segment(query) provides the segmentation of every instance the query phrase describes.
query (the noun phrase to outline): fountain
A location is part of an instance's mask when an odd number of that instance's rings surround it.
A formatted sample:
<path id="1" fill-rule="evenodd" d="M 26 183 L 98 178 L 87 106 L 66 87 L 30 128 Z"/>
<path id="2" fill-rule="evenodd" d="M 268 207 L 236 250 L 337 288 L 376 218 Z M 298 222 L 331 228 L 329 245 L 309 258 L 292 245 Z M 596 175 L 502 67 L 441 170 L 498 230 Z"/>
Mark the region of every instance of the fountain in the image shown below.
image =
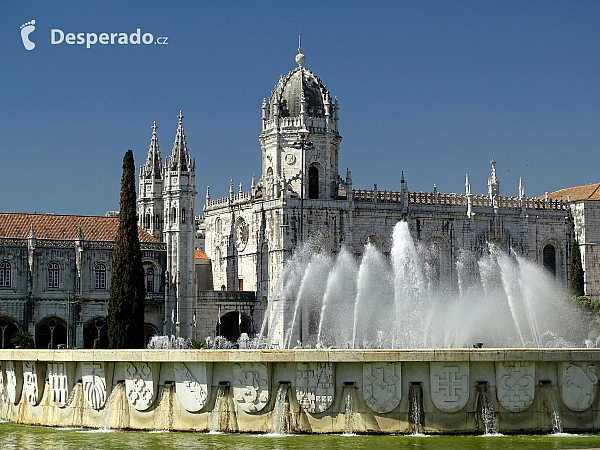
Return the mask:
<path id="1" fill-rule="evenodd" d="M 272 416 L 271 433 L 277 435 L 285 435 L 290 433 L 292 428 L 290 409 L 289 396 L 288 394 L 291 382 L 280 382 L 277 391 Z"/>
<path id="2" fill-rule="evenodd" d="M 499 432 L 499 424 L 493 406 L 489 385 L 487 382 L 477 382 L 477 396 L 478 394 L 477 405 L 478 428 L 483 428 L 486 435 L 497 435 Z"/>
<path id="3" fill-rule="evenodd" d="M 342 398 L 345 403 L 344 418 L 345 422 L 344 431 L 343 435 L 354 435 L 355 425 L 355 401 L 354 397 L 356 392 L 356 383 L 352 382 L 344 382 L 343 385 Z"/>
<path id="4" fill-rule="evenodd" d="M 231 431 L 233 428 L 230 423 L 231 418 L 230 397 L 230 382 L 219 382 L 214 407 L 211 414 L 209 426 L 210 426 L 210 432 L 217 433 Z"/>
<path id="5" fill-rule="evenodd" d="M 392 250 L 388 256 L 372 244 L 367 244 L 361 260 L 357 261 L 345 248 L 334 259 L 309 242 L 296 252 L 285 268 L 254 346 L 260 348 L 402 348 L 469 348 L 473 342 L 483 342 L 486 347 L 540 348 L 547 347 L 581 347 L 588 333 L 585 321 L 554 278 L 537 264 L 515 254 L 508 254 L 491 243 L 484 255 L 462 250 L 457 257 L 456 270 L 452 270 L 439 245 L 415 245 L 406 222 L 398 222 L 394 228 Z"/>
<path id="6" fill-rule="evenodd" d="M 559 408 L 556 390 L 555 386 L 548 380 L 542 380 L 540 383 L 540 388 L 542 392 L 542 407 L 548 416 L 552 431 L 553 434 L 559 434 L 563 432 L 562 423 Z"/>
<path id="7" fill-rule="evenodd" d="M 111 429 L 124 429 L 129 428 L 129 409 L 128 400 L 126 399 L 125 382 L 118 382 L 114 387 L 104 407 L 99 423 L 99 429 L 107 431 Z"/>
<path id="8" fill-rule="evenodd" d="M 418 382 L 411 382 L 409 386 L 410 419 L 413 426 L 412 434 L 416 436 L 423 435 L 423 423 L 424 425 L 423 414 L 422 383 Z"/>

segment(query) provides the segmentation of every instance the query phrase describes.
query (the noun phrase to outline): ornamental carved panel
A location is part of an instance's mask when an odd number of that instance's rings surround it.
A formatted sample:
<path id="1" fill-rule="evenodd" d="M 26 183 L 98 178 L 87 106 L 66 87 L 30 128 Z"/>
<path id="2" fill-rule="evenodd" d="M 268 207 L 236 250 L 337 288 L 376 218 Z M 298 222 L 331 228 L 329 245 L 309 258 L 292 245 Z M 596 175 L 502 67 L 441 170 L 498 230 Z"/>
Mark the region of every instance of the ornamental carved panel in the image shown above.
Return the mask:
<path id="1" fill-rule="evenodd" d="M 365 402 L 370 409 L 378 413 L 387 413 L 392 411 L 399 405 L 401 398 L 401 363 L 385 362 L 363 363 L 363 394 Z"/>
<path id="2" fill-rule="evenodd" d="M 496 365 L 496 375 L 497 397 L 500 404 L 509 411 L 514 412 L 520 412 L 526 410 L 533 402 L 535 394 L 535 365 L 533 362 L 519 361 L 511 362 L 498 362 Z"/>
<path id="3" fill-rule="evenodd" d="M 144 362 L 140 363 L 134 363 L 128 362 L 125 366 L 125 375 L 126 373 L 125 383 L 126 395 L 131 405 L 138 411 L 145 411 L 152 405 L 156 397 L 158 380 L 156 371 L 153 369 L 152 365 Z"/>
<path id="4" fill-rule="evenodd" d="M 329 408 L 333 402 L 334 398 L 334 368 L 332 363 L 318 362 L 311 362 L 309 363 L 298 363 L 296 373 L 296 393 L 297 401 L 303 409 L 311 413 L 319 413 L 323 412 Z"/>
<path id="5" fill-rule="evenodd" d="M 84 362 L 82 365 L 82 380 L 84 396 L 87 402 L 93 409 L 98 410 L 104 406 L 107 399 L 107 389 L 105 364 L 103 363 Z"/>
<path id="6" fill-rule="evenodd" d="M 574 411 L 585 411 L 591 406 L 595 396 L 595 386 L 598 380 L 596 373 L 596 364 L 591 362 L 583 363 L 572 363 L 564 362 L 562 364 L 560 381 L 562 397 L 563 401 L 568 408 Z"/>
<path id="7" fill-rule="evenodd" d="M 62 362 L 58 363 L 48 363 L 48 376 L 51 398 L 59 407 L 63 407 L 67 404 L 69 396 L 69 380 L 68 380 L 66 364 Z"/>
<path id="8" fill-rule="evenodd" d="M 251 413 L 261 411 L 266 405 L 269 399 L 268 367 L 263 363 L 239 363 L 233 365 L 234 380 L 233 391 L 234 398 L 242 410 Z"/>
<path id="9" fill-rule="evenodd" d="M 435 406 L 441 411 L 450 413 L 459 411 L 465 406 L 469 398 L 469 362 L 430 362 L 431 399 Z"/>
<path id="10" fill-rule="evenodd" d="M 22 390 L 22 365 L 15 365 L 14 361 L 5 361 L 6 387 L 6 391 L 9 399 L 13 404 L 17 404 L 20 399 Z"/>
<path id="11" fill-rule="evenodd" d="M 209 386 L 207 376 L 206 363 L 190 363 L 176 362 L 174 365 L 176 391 L 179 402 L 187 411 L 194 412 L 200 411 L 206 404 L 209 393 L 208 388 Z"/>
<path id="12" fill-rule="evenodd" d="M 235 222 L 234 229 L 235 236 L 234 237 L 236 246 L 239 251 L 243 251 L 247 244 L 249 236 L 249 227 L 247 223 L 243 217 L 238 217 Z"/>
<path id="13" fill-rule="evenodd" d="M 33 405 L 37 405 L 39 401 L 40 397 L 40 391 L 38 383 L 38 375 L 37 373 L 36 362 L 24 361 L 22 362 L 23 368 L 23 376 L 24 390 L 26 398 L 29 404 Z"/>

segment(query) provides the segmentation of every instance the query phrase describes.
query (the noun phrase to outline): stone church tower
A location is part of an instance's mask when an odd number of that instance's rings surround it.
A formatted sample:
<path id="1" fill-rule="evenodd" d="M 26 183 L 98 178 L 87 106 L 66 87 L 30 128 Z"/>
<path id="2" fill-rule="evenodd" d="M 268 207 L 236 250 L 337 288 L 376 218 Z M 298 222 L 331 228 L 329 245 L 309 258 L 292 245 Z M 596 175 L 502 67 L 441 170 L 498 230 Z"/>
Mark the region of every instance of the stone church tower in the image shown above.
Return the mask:
<path id="1" fill-rule="evenodd" d="M 282 190 L 284 196 L 308 199 L 337 199 L 339 182 L 338 167 L 338 155 L 340 144 L 342 139 L 338 132 L 338 103 L 336 98 L 332 101 L 329 92 L 321 80 L 303 66 L 306 59 L 300 47 L 296 56 L 297 67 L 279 80 L 268 102 L 263 98 L 262 111 L 262 131 L 259 139 L 262 150 L 262 177 L 259 183 L 263 186 L 265 199 L 281 198 Z"/>
<path id="2" fill-rule="evenodd" d="M 156 238 L 166 243 L 167 251 L 167 270 L 165 274 L 165 319 L 164 334 L 189 337 L 194 315 L 193 306 L 196 294 L 194 237 L 195 233 L 194 210 L 196 196 L 195 173 L 195 161 L 190 157 L 182 124 L 183 115 L 180 110 L 178 126 L 171 155 L 162 163 L 156 133 L 156 124 L 154 124 L 150 147 L 146 163 L 140 170 L 140 186 L 138 203 L 139 209 L 140 225 Z"/>

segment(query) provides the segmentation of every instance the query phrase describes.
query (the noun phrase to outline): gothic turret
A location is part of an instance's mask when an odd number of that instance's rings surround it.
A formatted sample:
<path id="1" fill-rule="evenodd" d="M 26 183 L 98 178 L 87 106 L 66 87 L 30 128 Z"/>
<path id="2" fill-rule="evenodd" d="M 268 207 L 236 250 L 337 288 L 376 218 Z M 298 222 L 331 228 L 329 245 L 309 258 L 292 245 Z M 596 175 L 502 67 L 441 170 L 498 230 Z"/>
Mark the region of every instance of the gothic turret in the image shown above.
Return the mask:
<path id="1" fill-rule="evenodd" d="M 156 122 L 154 121 L 152 128 L 152 135 L 146 162 L 140 169 L 139 180 L 139 191 L 138 206 L 139 224 L 158 240 L 162 240 L 163 202 L 163 166 L 159 148 Z"/>
<path id="2" fill-rule="evenodd" d="M 342 139 L 338 132 L 337 116 L 339 107 L 336 99 L 332 106 L 331 96 L 323 82 L 305 67 L 306 58 L 300 45 L 295 60 L 298 66 L 286 75 L 281 77 L 272 92 L 268 102 L 264 99 L 261 106 L 262 112 L 262 132 L 259 138 L 263 154 L 263 173 L 259 184 L 264 186 L 263 193 L 268 198 L 278 198 L 282 190 L 276 188 L 286 179 L 291 196 L 299 198 L 328 199 L 337 198 L 339 185 L 338 158 L 339 147 Z"/>
<path id="3" fill-rule="evenodd" d="M 165 314 L 167 325 L 166 333 L 184 337 L 190 337 L 190 323 L 182 318 L 192 316 L 192 307 L 195 294 L 195 264 L 194 241 L 195 232 L 194 211 L 196 195 L 195 174 L 195 161 L 190 158 L 183 128 L 183 116 L 180 110 L 178 126 L 171 155 L 167 159 L 163 172 L 164 180 L 163 200 L 164 204 L 164 238 L 167 248 L 167 256 L 168 282 L 170 287 Z"/>

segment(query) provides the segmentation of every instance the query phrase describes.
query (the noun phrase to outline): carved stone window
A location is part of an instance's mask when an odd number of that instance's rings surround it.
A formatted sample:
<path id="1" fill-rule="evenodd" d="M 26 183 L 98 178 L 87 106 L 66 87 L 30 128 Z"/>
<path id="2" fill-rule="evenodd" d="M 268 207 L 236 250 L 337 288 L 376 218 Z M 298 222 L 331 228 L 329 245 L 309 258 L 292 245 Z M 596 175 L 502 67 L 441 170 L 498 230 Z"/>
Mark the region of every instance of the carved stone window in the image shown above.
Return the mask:
<path id="1" fill-rule="evenodd" d="M 106 268 L 105 264 L 101 263 L 98 263 L 95 267 L 95 289 L 97 289 L 101 290 L 106 289 Z"/>
<path id="2" fill-rule="evenodd" d="M 146 293 L 149 294 L 154 293 L 154 272 L 153 268 L 148 268 L 146 271 Z"/>
<path id="3" fill-rule="evenodd" d="M 59 273 L 60 271 L 58 263 L 54 262 L 51 262 L 48 266 L 48 288 L 58 288 L 59 286 Z"/>
<path id="4" fill-rule="evenodd" d="M 0 287 L 10 287 L 11 285 L 11 264 L 7 261 L 1 261 L 0 264 Z"/>

